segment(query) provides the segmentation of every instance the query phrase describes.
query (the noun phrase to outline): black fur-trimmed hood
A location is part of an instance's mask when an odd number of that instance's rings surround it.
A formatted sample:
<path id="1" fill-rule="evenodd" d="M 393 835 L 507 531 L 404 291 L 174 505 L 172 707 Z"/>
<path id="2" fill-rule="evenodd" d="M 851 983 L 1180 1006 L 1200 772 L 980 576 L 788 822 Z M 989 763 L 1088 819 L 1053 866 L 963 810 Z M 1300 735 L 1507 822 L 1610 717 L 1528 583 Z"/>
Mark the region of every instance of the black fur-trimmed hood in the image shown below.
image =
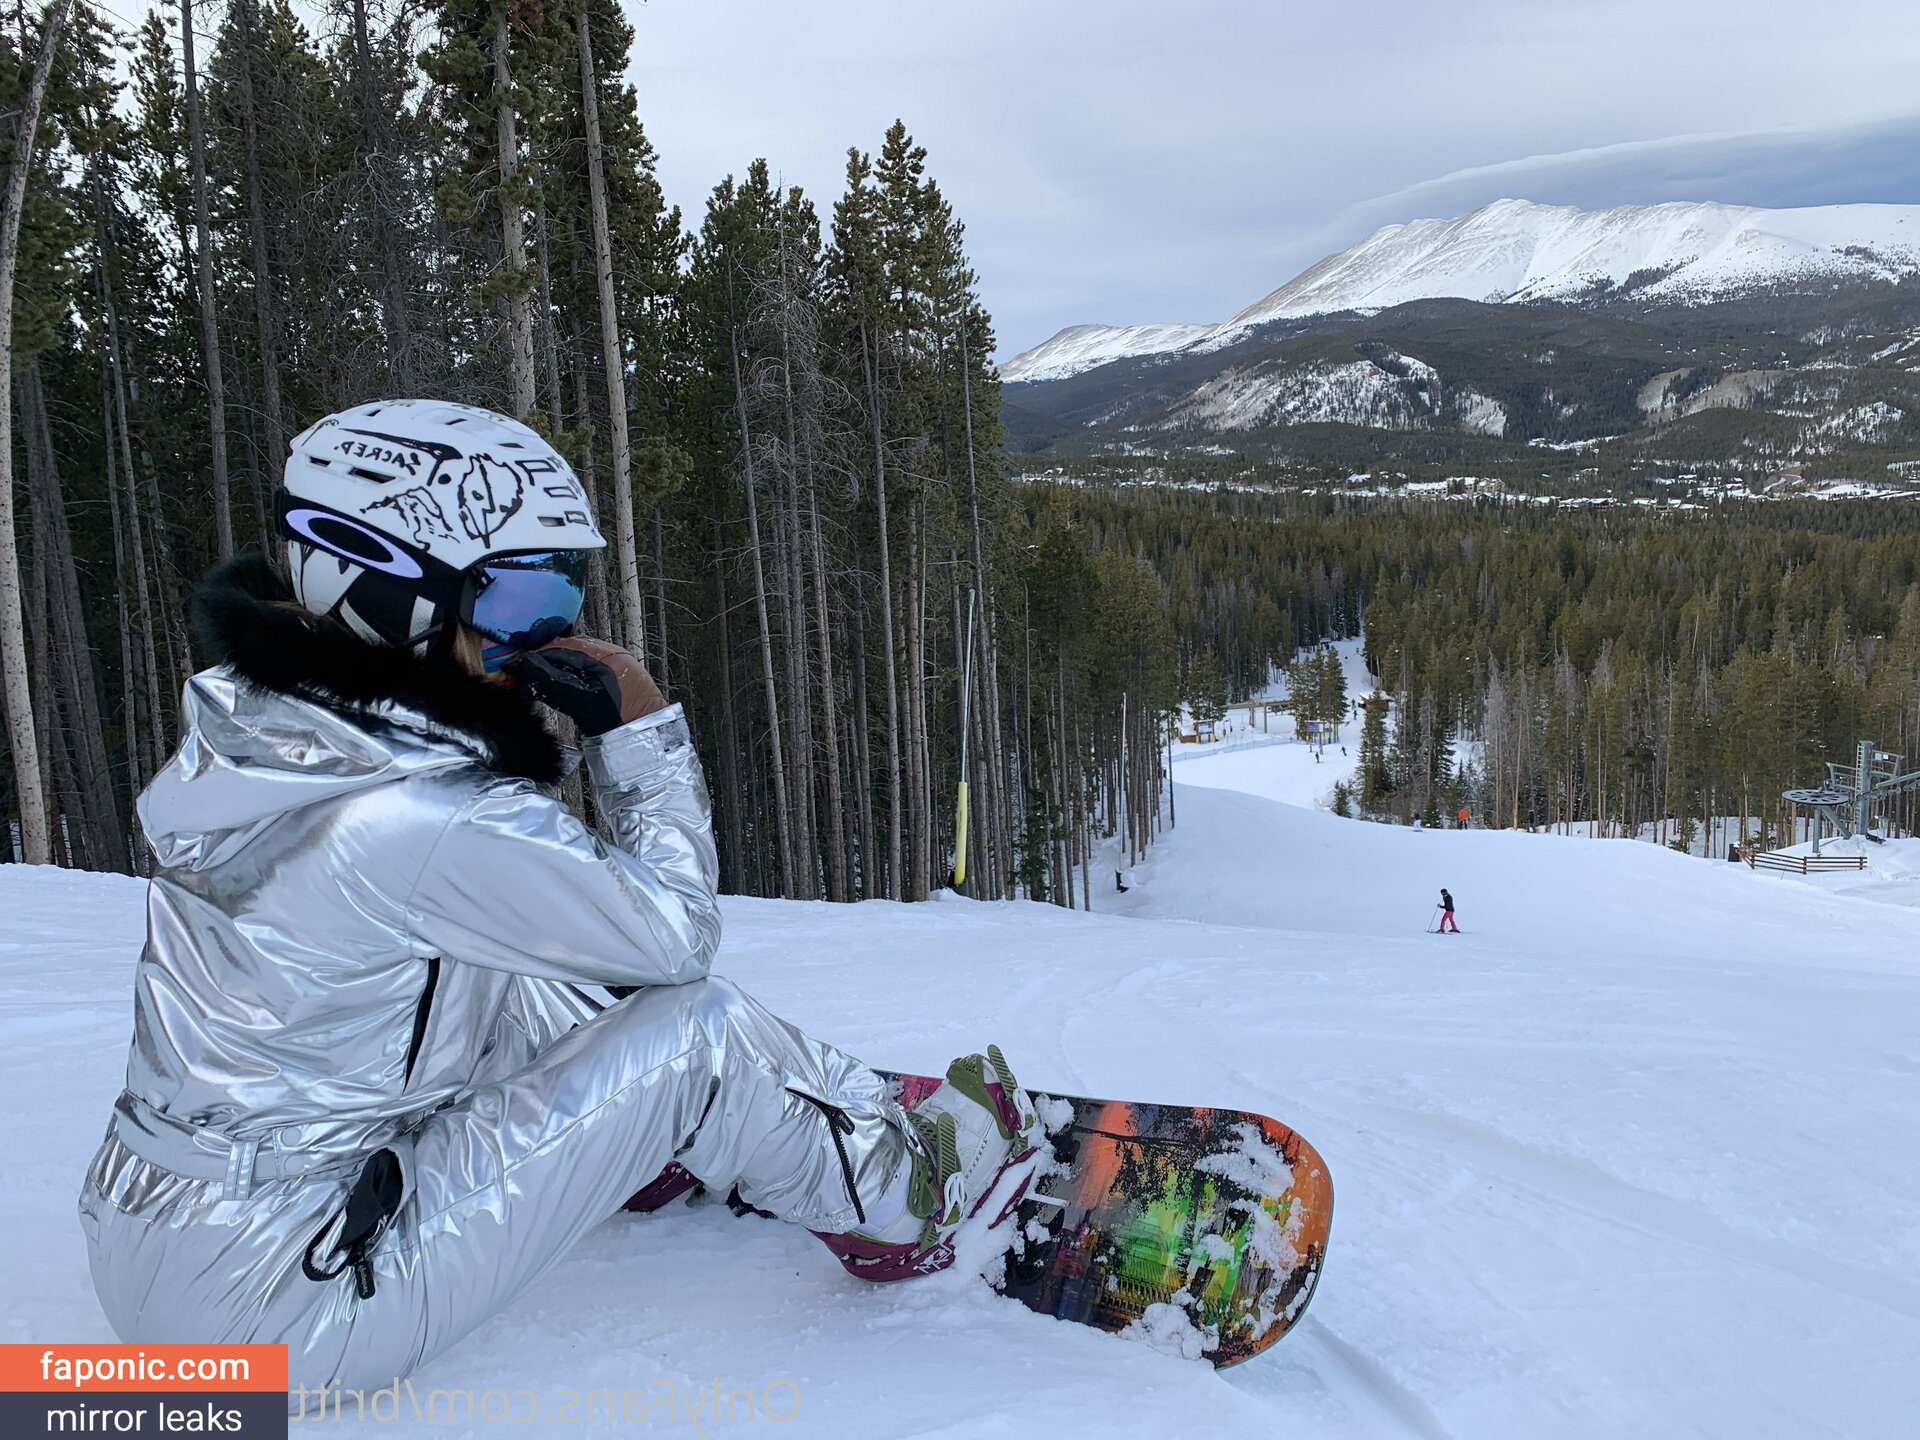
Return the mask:
<path id="1" fill-rule="evenodd" d="M 435 728 L 467 740 L 494 771 L 549 785 L 565 774 L 564 753 L 524 692 L 480 679 L 446 656 L 422 659 L 405 650 L 370 644 L 335 622 L 316 619 L 295 608 L 291 584 L 263 555 L 253 553 L 235 558 L 210 573 L 192 598 L 191 615 L 200 652 L 212 663 L 227 666 L 250 685 L 320 704 L 353 716 L 404 724 L 404 719 L 374 708 L 391 704 L 419 714 Z"/>

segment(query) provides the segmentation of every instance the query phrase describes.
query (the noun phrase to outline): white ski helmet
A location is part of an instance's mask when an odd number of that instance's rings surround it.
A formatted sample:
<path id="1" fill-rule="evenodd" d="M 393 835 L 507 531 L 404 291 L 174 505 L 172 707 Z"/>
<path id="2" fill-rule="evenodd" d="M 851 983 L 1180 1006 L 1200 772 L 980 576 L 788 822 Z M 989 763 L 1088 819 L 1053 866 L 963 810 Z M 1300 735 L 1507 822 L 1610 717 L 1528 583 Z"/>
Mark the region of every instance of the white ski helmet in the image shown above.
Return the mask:
<path id="1" fill-rule="evenodd" d="M 433 653 L 450 642 L 454 619 L 477 625 L 503 656 L 556 637 L 578 615 L 586 552 L 604 546 L 582 486 L 565 460 L 526 425 L 484 409 L 437 400 L 403 399 L 371 402 L 327 416 L 293 439 L 277 504 L 277 525 L 289 542 L 289 570 L 295 594 L 304 609 L 337 618 L 369 642 Z"/>

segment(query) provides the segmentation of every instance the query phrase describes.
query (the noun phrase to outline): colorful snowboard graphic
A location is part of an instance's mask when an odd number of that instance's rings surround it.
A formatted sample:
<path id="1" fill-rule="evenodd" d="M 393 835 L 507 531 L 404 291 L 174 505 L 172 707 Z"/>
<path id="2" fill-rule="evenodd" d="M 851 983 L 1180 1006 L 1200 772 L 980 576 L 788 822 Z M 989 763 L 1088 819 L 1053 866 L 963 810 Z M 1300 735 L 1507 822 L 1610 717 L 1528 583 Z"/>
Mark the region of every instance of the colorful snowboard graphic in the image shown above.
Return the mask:
<path id="1" fill-rule="evenodd" d="M 1305 1310 L 1322 1268 L 1332 1212 L 1332 1186 L 1325 1164 L 1305 1140 L 1274 1119 L 1246 1112 L 1035 1094 L 1034 1099 L 1051 1141 L 1054 1164 L 1037 1178 L 1018 1211 L 1025 1241 L 1009 1259 L 1002 1292 L 1042 1313 L 1134 1338 L 1223 1368 L 1251 1359 L 1279 1340 Z M 939 1079 L 893 1074 L 909 1109 L 938 1087 Z"/>

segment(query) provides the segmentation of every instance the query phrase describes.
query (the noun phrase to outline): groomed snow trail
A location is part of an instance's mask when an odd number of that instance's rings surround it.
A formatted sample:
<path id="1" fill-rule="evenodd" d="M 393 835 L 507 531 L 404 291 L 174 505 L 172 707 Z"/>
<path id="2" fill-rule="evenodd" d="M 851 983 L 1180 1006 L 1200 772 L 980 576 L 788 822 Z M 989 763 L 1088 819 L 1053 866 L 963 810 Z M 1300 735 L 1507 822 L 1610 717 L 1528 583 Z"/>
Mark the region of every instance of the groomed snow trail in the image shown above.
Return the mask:
<path id="1" fill-rule="evenodd" d="M 1034 905 L 728 902 L 722 969 L 796 1021 L 880 1063 L 921 1070 L 995 1039 L 1036 1086 L 1263 1109 L 1302 1130 L 1329 1161 L 1338 1197 L 1326 1275 L 1302 1325 L 1266 1357 L 1223 1374 L 1026 1312 L 957 1277 L 879 1289 L 848 1279 L 805 1233 L 704 1208 L 612 1219 L 516 1306 L 421 1373 L 386 1434 L 490 1434 L 500 1425 L 408 1420 L 433 1390 L 505 1390 L 509 1406 L 555 1414 L 575 1392 L 632 1391 L 650 1406 L 645 1421 L 519 1426 L 520 1433 L 638 1433 L 636 1426 L 818 1435 L 1473 1437 L 1907 1435 L 1920 1408 L 1920 971 L 1912 910 L 1898 847 L 1889 847 L 1887 885 L 1847 892 L 1628 843 L 1480 832 L 1414 832 L 1339 819 L 1257 795 L 1181 784 L 1178 823 L 1118 897 L 1096 873 L 1094 916 Z M 126 980 L 141 934 L 138 882 L 0 866 L 0 1070 L 8 1090 L 0 1216 L 11 1244 L 0 1339 L 108 1339 L 88 1284 L 72 1198 L 120 1078 L 128 1020 Z M 1235 765 L 1291 786 L 1296 760 L 1273 749 L 1178 767 L 1178 779 Z M 1457 896 L 1464 937 L 1422 933 L 1441 884 Z"/>

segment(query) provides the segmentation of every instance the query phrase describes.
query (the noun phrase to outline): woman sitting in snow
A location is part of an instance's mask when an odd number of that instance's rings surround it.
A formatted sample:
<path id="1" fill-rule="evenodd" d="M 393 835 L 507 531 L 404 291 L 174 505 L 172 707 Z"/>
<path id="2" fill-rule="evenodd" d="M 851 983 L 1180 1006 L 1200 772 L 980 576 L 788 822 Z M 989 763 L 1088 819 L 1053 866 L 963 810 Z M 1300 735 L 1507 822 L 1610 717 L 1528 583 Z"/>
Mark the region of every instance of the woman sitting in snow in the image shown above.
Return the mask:
<path id="1" fill-rule="evenodd" d="M 216 571 L 195 600 L 202 652 L 216 662 L 187 685 L 181 748 L 140 799 L 140 820 L 156 856 L 126 1082 L 80 1198 L 96 1290 L 112 1326 L 126 1342 L 285 1342 L 294 1386 L 375 1389 L 404 1376 L 502 1309 L 628 1197 L 657 1205 L 699 1181 L 816 1231 L 853 1274 L 889 1280 L 944 1268 L 962 1224 L 994 1225 L 1031 1170 L 1033 1111 L 995 1049 L 954 1062 L 944 1086 L 907 1114 L 874 1071 L 792 1028 L 709 970 L 720 937 L 708 795 L 683 717 L 628 652 L 568 634 L 580 610 L 587 552 L 604 544 L 569 466 L 531 430 L 492 413 L 428 400 L 368 404 L 325 419 L 294 440 L 278 507 L 290 574 L 252 556 Z M 562 777 L 562 752 L 538 716 L 536 700 L 576 721 L 609 846 L 540 789 Z"/>

